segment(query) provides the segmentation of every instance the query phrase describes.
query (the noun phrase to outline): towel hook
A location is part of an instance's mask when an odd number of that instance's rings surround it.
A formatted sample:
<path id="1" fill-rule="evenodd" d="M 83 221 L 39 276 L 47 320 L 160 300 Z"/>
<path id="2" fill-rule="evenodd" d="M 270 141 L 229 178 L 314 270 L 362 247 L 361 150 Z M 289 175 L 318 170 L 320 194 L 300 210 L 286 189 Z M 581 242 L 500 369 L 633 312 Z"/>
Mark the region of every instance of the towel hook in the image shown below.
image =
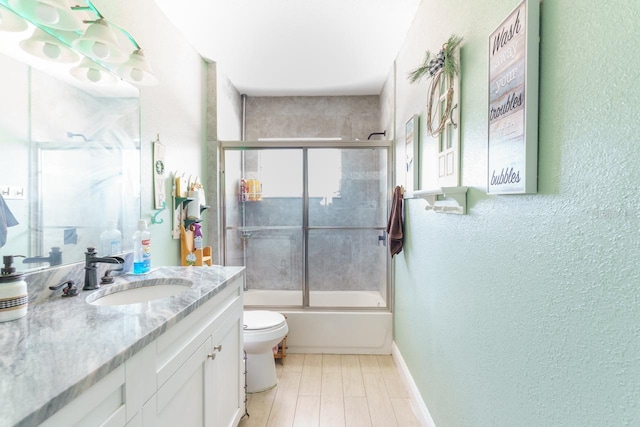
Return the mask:
<path id="1" fill-rule="evenodd" d="M 162 204 L 162 208 L 153 214 L 152 218 L 151 219 L 152 224 L 161 224 L 165 221 L 164 220 L 163 218 L 158 219 L 157 217 L 160 213 L 166 209 L 166 201 L 163 201 Z"/>

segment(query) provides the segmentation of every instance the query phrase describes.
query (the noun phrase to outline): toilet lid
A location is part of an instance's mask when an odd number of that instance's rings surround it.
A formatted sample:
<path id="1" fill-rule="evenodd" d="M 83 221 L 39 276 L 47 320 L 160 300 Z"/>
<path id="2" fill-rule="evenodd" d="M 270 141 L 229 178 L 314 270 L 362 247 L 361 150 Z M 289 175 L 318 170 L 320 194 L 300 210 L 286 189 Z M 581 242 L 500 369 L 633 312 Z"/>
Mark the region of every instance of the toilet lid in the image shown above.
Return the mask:
<path id="1" fill-rule="evenodd" d="M 279 326 L 285 322 L 285 319 L 283 315 L 279 313 L 270 311 L 244 311 L 243 315 L 244 321 L 244 329 L 255 330 L 267 329 Z"/>

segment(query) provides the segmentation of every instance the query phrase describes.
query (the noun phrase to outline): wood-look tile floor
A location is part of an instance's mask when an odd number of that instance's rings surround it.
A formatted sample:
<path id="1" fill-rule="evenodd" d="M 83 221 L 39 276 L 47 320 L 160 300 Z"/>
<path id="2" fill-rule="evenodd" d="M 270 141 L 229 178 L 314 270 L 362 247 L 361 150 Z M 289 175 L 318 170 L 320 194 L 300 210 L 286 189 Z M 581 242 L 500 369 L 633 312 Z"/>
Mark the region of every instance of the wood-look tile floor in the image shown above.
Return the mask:
<path id="1" fill-rule="evenodd" d="M 287 354 L 284 364 L 276 361 L 279 384 L 269 391 L 249 395 L 247 404 L 249 416 L 242 419 L 238 427 L 406 427 L 421 426 L 414 414 L 408 393 L 400 376 L 392 356 L 355 355 Z"/>

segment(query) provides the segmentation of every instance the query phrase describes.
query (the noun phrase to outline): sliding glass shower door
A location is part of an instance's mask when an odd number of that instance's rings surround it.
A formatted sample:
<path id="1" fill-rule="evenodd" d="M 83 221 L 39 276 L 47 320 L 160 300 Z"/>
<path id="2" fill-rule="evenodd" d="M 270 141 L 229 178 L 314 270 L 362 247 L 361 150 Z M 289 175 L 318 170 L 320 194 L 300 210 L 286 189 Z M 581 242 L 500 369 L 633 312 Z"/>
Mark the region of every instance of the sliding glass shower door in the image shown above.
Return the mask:
<path id="1" fill-rule="evenodd" d="M 307 269 L 307 283 L 309 290 L 309 307 L 386 307 L 387 263 L 386 236 L 385 231 L 387 208 L 387 152 L 383 149 L 308 149 L 308 179 L 309 195 L 308 200 Z"/>
<path id="2" fill-rule="evenodd" d="M 360 141 L 357 145 L 283 144 L 272 146 L 229 143 L 223 144 L 224 219 L 224 246 L 225 264 L 246 266 L 246 284 L 245 301 L 247 305 L 278 307 L 353 307 L 386 308 L 389 293 L 388 254 L 385 231 L 389 193 L 389 146 L 379 143 L 369 146 Z"/>

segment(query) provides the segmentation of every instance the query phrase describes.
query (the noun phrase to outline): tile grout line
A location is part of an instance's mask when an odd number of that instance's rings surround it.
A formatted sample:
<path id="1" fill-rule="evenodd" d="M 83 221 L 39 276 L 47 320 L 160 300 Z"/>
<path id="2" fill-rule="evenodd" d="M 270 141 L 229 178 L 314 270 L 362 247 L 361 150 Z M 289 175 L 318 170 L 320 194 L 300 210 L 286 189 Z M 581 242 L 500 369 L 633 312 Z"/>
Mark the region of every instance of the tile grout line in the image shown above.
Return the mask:
<path id="1" fill-rule="evenodd" d="M 333 419 L 338 424 L 348 425 L 347 421 L 351 420 L 352 424 L 374 426 L 374 421 L 371 403 L 371 399 L 381 398 L 389 402 L 391 411 L 386 411 L 387 421 L 393 420 L 399 426 L 404 414 L 398 414 L 392 400 L 391 391 L 397 392 L 392 378 L 385 375 L 391 367 L 386 359 L 380 361 L 378 357 L 374 359 L 365 359 L 365 373 L 360 359 L 349 359 L 344 365 L 341 358 L 339 369 L 335 364 L 335 358 L 328 357 L 329 362 L 326 366 L 323 362 L 318 368 L 314 364 L 313 369 L 319 368 L 320 379 L 317 416 L 312 419 L 313 425 L 322 426 L 322 414 L 325 409 L 325 416 L 333 417 L 337 415 L 334 406 L 340 403 L 342 407 L 342 414 Z M 347 409 L 347 396 L 344 388 L 347 383 L 344 376 L 357 373 L 365 383 L 365 377 L 369 377 L 369 384 L 372 380 L 379 385 L 374 391 L 371 387 L 363 386 L 363 396 L 349 396 L 352 409 L 355 402 L 360 401 L 356 406 L 363 410 L 363 419 L 350 419 Z M 302 382 L 299 382 L 297 392 L 290 396 L 290 404 L 294 404 L 293 416 L 290 423 L 278 427 L 293 427 L 303 422 L 303 418 L 309 415 L 305 412 L 305 408 L 299 407 L 301 396 L 308 396 L 300 394 Z M 257 419 L 265 421 L 259 425 L 255 423 L 256 427 L 267 427 L 272 419 L 277 403 L 275 394 L 269 404 L 264 406 L 267 413 Z M 299 374 L 301 381 L 305 363 L 317 363 L 317 355 L 313 355 L 313 361 L 309 355 L 301 355 L 292 372 Z M 334 377 L 337 373 L 342 385 L 339 389 L 335 387 Z M 328 381 L 322 381 L 323 377 L 329 374 L 333 378 Z M 333 391 L 337 392 L 325 396 L 325 394 Z M 248 404 L 255 403 L 253 397 Z M 303 398 L 302 405 L 307 404 Z M 295 421 L 298 416 L 304 417 Z M 325 355 L 321 355 L 324 363 Z M 332 418 L 324 418 L 326 422 Z M 373 412 L 377 413 L 374 407 Z M 375 395 L 370 394 L 375 391 Z M 276 422 L 275 417 L 272 422 Z M 377 423 L 381 420 L 377 418 Z"/>

